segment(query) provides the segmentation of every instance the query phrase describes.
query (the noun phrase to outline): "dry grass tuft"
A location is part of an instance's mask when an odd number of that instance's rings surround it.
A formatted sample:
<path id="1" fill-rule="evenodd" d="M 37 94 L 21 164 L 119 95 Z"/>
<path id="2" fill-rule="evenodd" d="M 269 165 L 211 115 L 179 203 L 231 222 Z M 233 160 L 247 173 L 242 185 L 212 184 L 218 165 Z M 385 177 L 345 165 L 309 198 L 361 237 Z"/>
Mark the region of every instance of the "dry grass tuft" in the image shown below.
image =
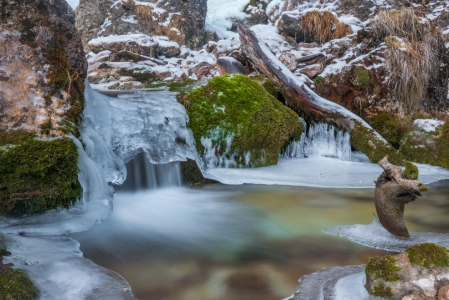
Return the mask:
<path id="1" fill-rule="evenodd" d="M 344 37 L 352 33 L 351 27 L 338 21 L 338 19 L 330 12 L 323 12 L 314 11 L 306 13 L 304 16 L 302 16 L 300 21 L 303 31 L 307 34 L 314 37 L 314 40 L 322 44 L 334 39 L 339 39 Z"/>
<path id="2" fill-rule="evenodd" d="M 440 44 L 444 42 L 439 31 L 429 24 L 420 23 L 413 9 L 403 9 L 399 11 L 389 12 L 383 12 L 372 22 L 372 30 L 374 35 L 380 40 L 385 39 L 387 45 L 386 62 L 387 66 L 390 71 L 389 79 L 389 83 L 397 99 L 402 102 L 405 108 L 411 112 L 421 109 L 423 99 L 426 97 L 429 84 L 438 74 L 439 62 L 439 54 Z"/>
<path id="3" fill-rule="evenodd" d="M 153 13 L 151 7 L 148 6 L 138 5 L 136 7 L 136 19 L 140 22 L 144 23 L 145 24 L 151 24 L 153 21 Z"/>

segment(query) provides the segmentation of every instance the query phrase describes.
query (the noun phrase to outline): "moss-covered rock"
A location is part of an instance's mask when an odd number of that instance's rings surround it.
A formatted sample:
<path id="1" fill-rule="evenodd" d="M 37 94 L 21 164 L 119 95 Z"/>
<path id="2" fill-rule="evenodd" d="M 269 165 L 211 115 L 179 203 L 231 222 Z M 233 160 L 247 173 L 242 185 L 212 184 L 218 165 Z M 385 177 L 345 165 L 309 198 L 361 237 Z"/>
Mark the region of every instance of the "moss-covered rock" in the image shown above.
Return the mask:
<path id="1" fill-rule="evenodd" d="M 217 183 L 217 181 L 205 178 L 202 173 L 197 164 L 196 161 L 188 159 L 187 161 L 183 162 L 181 162 L 181 175 L 183 184 L 191 186 L 199 185 L 200 184 L 213 183 Z"/>
<path id="2" fill-rule="evenodd" d="M 369 120 L 369 123 L 373 128 L 377 132 L 396 149 L 399 149 L 401 145 L 401 142 L 407 134 L 409 134 L 412 128 L 413 124 L 411 120 L 385 112 L 379 112 L 371 117 Z"/>
<path id="3" fill-rule="evenodd" d="M 352 147 L 368 156 L 371 162 L 377 163 L 383 158 L 387 155 L 389 160 L 392 164 L 399 165 L 404 165 L 404 159 L 402 155 L 390 144 L 382 139 L 375 131 L 364 126 L 359 122 L 355 120 L 355 125 L 351 133 L 350 139 Z"/>
<path id="4" fill-rule="evenodd" d="M 373 280 L 382 279 L 388 282 L 397 281 L 402 280 L 397 274 L 397 272 L 402 269 L 396 265 L 396 259 L 389 255 L 380 257 L 372 258 L 371 257 L 365 269 L 365 272 L 367 275 L 374 274 Z"/>
<path id="5" fill-rule="evenodd" d="M 204 155 L 206 150 L 204 145 L 206 139 L 211 142 L 212 146 L 216 146 L 215 155 L 228 155 L 227 159 L 233 157 L 238 165 L 255 167 L 272 165 L 277 163 L 281 148 L 294 139 L 299 140 L 304 129 L 296 113 L 286 107 L 272 96 L 258 83 L 243 75 L 224 75 L 210 80 L 207 85 L 192 91 L 187 95 L 181 95 L 177 98 L 185 106 L 190 119 L 189 126 L 192 130 L 199 155 Z M 232 145 L 228 144 L 232 139 Z"/>
<path id="6" fill-rule="evenodd" d="M 405 162 L 405 167 L 404 176 L 405 178 L 410 179 L 417 180 L 419 176 L 419 170 L 416 165 L 408 161 Z"/>
<path id="7" fill-rule="evenodd" d="M 0 145 L 0 182 L 0 215 L 19 216 L 37 214 L 56 208 L 68 208 L 76 202 L 81 196 L 81 188 L 78 178 L 79 169 L 77 165 L 78 157 L 78 149 L 74 142 L 68 138 L 57 139 L 50 141 L 41 141 L 29 136 L 25 141 L 21 135 L 14 144 Z"/>
<path id="8" fill-rule="evenodd" d="M 409 261 L 413 264 L 425 267 L 426 268 L 436 267 L 445 268 L 449 266 L 449 251 L 447 248 L 430 243 L 425 243 L 421 244 L 414 245 L 406 249 L 408 256 Z"/>
<path id="9" fill-rule="evenodd" d="M 18 270 L 12 270 L 7 273 L 0 275 L 0 295 L 2 299 L 6 299 L 27 300 L 36 299 L 38 294 L 35 288 L 27 276 L 22 272 Z"/>
<path id="10" fill-rule="evenodd" d="M 400 152 L 403 156 L 407 160 L 419 163 L 427 164 L 449 168 L 449 121 L 446 121 L 444 125 L 437 127 L 435 131 L 431 132 L 427 132 L 421 129 L 416 128 L 407 135 L 404 138 L 401 143 Z"/>

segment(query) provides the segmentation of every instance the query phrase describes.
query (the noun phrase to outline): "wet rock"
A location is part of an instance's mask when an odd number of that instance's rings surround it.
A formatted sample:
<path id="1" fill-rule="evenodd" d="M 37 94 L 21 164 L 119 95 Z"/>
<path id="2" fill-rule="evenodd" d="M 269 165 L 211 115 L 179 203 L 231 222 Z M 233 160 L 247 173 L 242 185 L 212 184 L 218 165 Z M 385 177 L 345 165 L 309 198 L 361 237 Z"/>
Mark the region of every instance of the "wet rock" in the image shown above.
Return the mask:
<path id="1" fill-rule="evenodd" d="M 6 72 L 2 70 L 0 70 L 0 81 L 8 81 L 10 78 Z"/>
<path id="2" fill-rule="evenodd" d="M 314 64 L 307 66 L 300 70 L 300 72 L 312 79 L 319 75 L 319 74 L 323 72 L 324 68 L 322 64 L 316 63 L 318 64 Z"/>
<path id="3" fill-rule="evenodd" d="M 326 57 L 325 56 L 325 55 L 321 53 L 316 53 L 318 54 L 313 54 L 304 56 L 297 59 L 297 63 L 300 63 L 308 65 L 314 64 L 319 62 Z"/>
<path id="4" fill-rule="evenodd" d="M 245 68 L 239 61 L 234 58 L 230 57 L 222 57 L 217 60 L 217 69 L 220 74 L 220 75 L 229 74 L 239 74 L 248 75 L 248 71 Z"/>
<path id="5" fill-rule="evenodd" d="M 449 258 L 448 249 L 434 244 L 425 243 L 409 247 L 405 252 L 392 256 L 388 255 L 381 257 L 371 258 L 367 265 L 365 270 L 366 276 L 366 283 L 365 287 L 370 294 L 393 300 L 430 300 L 442 296 L 447 295 L 447 286 L 449 283 Z"/>
<path id="6" fill-rule="evenodd" d="M 297 63 L 296 58 L 294 54 L 287 52 L 285 52 L 281 54 L 279 59 L 281 63 L 283 63 L 289 70 L 293 72 L 296 71 L 297 67 Z"/>
<path id="7" fill-rule="evenodd" d="M 142 33 L 151 36 L 165 36 L 171 41 L 194 48 L 198 48 L 204 43 L 205 35 L 205 21 L 207 10 L 207 0 L 193 0 L 189 1 L 181 0 L 166 0 L 158 1 L 148 0 L 137 2 L 132 1 L 84 0 L 80 4 L 76 11 L 77 26 L 82 34 L 85 47 L 90 51 L 90 45 L 87 43 L 98 36 L 103 37 L 114 35 L 125 35 L 129 33 Z"/>
<path id="8" fill-rule="evenodd" d="M 439 300 L 449 300 L 449 285 L 444 285 L 446 286 L 441 287 L 438 289 L 437 298 Z"/>
<path id="9" fill-rule="evenodd" d="M 0 11 L 3 19 L 0 23 L 0 48 L 2 49 L 0 57 L 0 98 L 8 100 L 8 105 L 3 105 L 1 100 L 2 113 L 0 113 L 0 128 L 13 129 L 22 128 L 40 134 L 41 130 L 39 127 L 43 121 L 47 122 L 51 118 L 55 120 L 65 117 L 75 125 L 84 105 L 84 80 L 87 74 L 87 63 L 80 36 L 75 26 L 75 14 L 65 0 L 41 1 L 33 0 L 31 1 L 20 0 L 16 1 L 0 1 Z M 62 92 L 72 95 L 64 104 L 67 109 L 61 110 L 48 108 L 52 97 L 61 98 Z M 47 99 L 47 101 L 39 101 L 35 103 L 35 99 Z M 56 128 L 59 124 L 52 124 L 52 128 Z M 54 131 L 53 134 L 64 134 Z"/>

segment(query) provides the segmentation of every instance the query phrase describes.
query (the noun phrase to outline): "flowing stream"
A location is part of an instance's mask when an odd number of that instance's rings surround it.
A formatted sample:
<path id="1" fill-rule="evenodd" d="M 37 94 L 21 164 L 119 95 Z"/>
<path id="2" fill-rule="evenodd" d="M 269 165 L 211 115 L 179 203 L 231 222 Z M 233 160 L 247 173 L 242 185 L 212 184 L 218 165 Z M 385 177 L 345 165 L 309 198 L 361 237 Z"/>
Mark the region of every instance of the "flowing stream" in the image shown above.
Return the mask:
<path id="1" fill-rule="evenodd" d="M 22 219 L 0 219 L 0 243 L 14 254 L 3 261 L 25 270 L 40 292 L 41 299 L 52 300 L 100 299 L 215 300 L 270 300 L 287 298 L 296 290 L 298 278 L 326 267 L 364 264 L 371 256 L 384 255 L 386 251 L 366 247 L 340 237 L 324 234 L 322 230 L 342 225 L 370 224 L 375 211 L 373 201 L 373 182 L 382 171 L 380 167 L 369 162 L 363 154 L 350 151 L 349 134 L 321 124 L 310 126 L 299 143 L 293 143 L 281 156 L 277 165 L 263 168 L 224 168 L 228 163 L 212 164 L 202 170 L 205 177 L 222 182 L 192 188 L 181 185 L 180 161 L 195 159 L 203 165 L 195 150 L 192 135 L 186 125 L 188 117 L 183 106 L 176 101 L 174 93 L 164 91 L 120 95 L 114 98 L 95 93 L 87 82 L 86 107 L 80 140 L 72 137 L 79 149 L 80 181 L 83 187 L 83 196 L 74 208 Z M 449 188 L 449 170 L 419 164 L 421 181 L 431 183 L 431 191 L 407 207 L 405 217 L 411 231 L 448 232 Z M 219 160 L 211 150 L 207 159 L 211 161 Z"/>

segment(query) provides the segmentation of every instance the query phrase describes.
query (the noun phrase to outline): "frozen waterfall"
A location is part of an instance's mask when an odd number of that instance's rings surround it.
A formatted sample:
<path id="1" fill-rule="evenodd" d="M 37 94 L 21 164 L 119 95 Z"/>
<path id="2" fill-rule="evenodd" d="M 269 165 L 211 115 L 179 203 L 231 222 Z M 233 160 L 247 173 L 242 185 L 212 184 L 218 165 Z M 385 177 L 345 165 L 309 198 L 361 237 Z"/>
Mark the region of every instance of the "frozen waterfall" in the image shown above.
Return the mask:
<path id="1" fill-rule="evenodd" d="M 294 141 L 285 149 L 281 153 L 281 158 L 298 158 L 316 155 L 318 156 L 333 157 L 343 160 L 351 160 L 351 151 L 350 136 L 349 132 L 344 132 L 335 128 L 334 126 L 323 123 L 318 123 L 309 126 L 307 134 L 303 133 L 300 141 Z"/>

